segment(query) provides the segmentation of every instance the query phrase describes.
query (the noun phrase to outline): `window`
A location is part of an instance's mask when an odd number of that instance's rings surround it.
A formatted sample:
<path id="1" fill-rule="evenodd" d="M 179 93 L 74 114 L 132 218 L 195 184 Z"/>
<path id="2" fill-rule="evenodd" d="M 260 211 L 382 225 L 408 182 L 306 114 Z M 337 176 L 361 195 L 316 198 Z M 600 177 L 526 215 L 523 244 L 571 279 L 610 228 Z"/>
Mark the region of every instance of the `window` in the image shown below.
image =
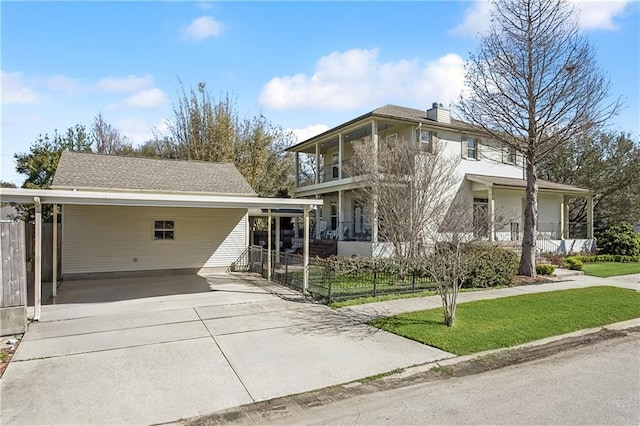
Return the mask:
<path id="1" fill-rule="evenodd" d="M 175 236 L 174 233 L 174 221 L 170 220 L 155 220 L 154 223 L 154 240 L 173 240 Z"/>
<path id="2" fill-rule="evenodd" d="M 468 138 L 467 141 L 467 158 L 477 159 L 478 157 L 477 152 L 478 154 L 478 143 L 476 139 L 474 138 Z"/>
<path id="3" fill-rule="evenodd" d="M 511 146 L 507 146 L 506 149 L 506 162 L 510 164 L 516 164 L 517 159 L 517 155 L 516 150 L 515 148 Z"/>
<path id="4" fill-rule="evenodd" d="M 473 198 L 473 216 L 474 236 L 477 238 L 487 238 L 489 235 L 488 212 L 488 199 L 484 198 Z"/>
<path id="5" fill-rule="evenodd" d="M 419 130 L 418 138 L 420 145 L 420 149 L 421 151 L 432 152 L 432 148 L 433 136 L 432 132 L 427 130 Z"/>
<path id="6" fill-rule="evenodd" d="M 332 156 L 332 178 L 336 180 L 339 176 L 339 153 L 333 153 Z"/>

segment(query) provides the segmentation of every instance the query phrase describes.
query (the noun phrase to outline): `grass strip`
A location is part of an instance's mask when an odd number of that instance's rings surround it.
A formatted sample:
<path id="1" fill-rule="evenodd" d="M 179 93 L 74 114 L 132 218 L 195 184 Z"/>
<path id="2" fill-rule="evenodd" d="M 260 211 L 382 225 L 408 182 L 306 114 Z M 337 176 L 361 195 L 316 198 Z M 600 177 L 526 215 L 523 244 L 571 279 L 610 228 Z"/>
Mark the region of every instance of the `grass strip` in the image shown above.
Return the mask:
<path id="1" fill-rule="evenodd" d="M 597 262 L 593 263 L 585 263 L 583 266 L 583 270 L 586 275 L 589 275 L 604 278 L 613 276 L 633 274 L 640 273 L 640 263 L 634 262 L 627 263 L 615 262 Z"/>
<path id="2" fill-rule="evenodd" d="M 458 355 L 469 354 L 494 349 L 513 346 L 544 338 L 640 317 L 640 293 L 630 290 L 614 287 L 601 286 L 594 287 L 515 296 L 489 300 L 470 302 L 458 305 L 455 325 L 451 327 L 444 326 L 441 308 L 403 314 L 371 321 L 370 325 Z"/>

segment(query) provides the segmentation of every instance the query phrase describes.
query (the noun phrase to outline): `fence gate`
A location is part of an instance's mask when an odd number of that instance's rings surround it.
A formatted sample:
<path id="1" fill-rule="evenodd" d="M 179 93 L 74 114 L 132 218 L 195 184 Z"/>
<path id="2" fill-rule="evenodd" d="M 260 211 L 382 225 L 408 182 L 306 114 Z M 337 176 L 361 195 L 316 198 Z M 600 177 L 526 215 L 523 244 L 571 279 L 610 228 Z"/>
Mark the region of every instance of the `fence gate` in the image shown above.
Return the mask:
<path id="1" fill-rule="evenodd" d="M 25 228 L 25 222 L 0 222 L 0 255 L 2 262 L 0 269 L 0 335 L 25 333 L 27 322 L 27 282 L 26 259 Z"/>

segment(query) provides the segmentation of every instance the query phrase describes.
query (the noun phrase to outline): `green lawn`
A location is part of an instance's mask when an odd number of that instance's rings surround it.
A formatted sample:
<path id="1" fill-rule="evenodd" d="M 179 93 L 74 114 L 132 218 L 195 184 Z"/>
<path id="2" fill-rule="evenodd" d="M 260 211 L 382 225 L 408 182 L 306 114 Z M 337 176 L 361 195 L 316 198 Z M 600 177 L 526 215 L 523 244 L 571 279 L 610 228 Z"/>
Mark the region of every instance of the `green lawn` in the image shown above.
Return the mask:
<path id="1" fill-rule="evenodd" d="M 607 277 L 640 273 L 640 263 L 636 262 L 625 263 L 615 262 L 598 262 L 594 263 L 584 263 L 583 270 L 585 274 L 598 277 Z"/>
<path id="2" fill-rule="evenodd" d="M 556 291 L 465 303 L 458 305 L 456 322 L 453 327 L 446 327 L 443 323 L 443 316 L 441 308 L 408 313 L 372 321 L 371 325 L 394 333 L 459 355 L 512 346 L 552 336 L 640 317 L 640 293 L 630 290 L 613 287 L 601 286 L 588 288 Z"/>

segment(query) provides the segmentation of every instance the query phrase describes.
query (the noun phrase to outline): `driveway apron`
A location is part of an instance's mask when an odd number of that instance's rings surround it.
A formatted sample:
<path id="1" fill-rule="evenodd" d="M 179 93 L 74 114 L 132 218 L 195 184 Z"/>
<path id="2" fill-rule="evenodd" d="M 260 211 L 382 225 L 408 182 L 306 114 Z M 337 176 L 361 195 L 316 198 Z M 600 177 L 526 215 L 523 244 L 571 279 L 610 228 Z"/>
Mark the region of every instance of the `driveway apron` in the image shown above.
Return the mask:
<path id="1" fill-rule="evenodd" d="M 1 381 L 1 424 L 146 424 L 167 422 L 258 401 L 338 384 L 412 365 L 447 358 L 453 355 L 370 327 L 324 306 L 286 301 L 264 289 L 226 274 L 205 276 L 179 276 L 62 284 L 55 305 L 43 305 L 42 321 L 31 324 Z M 115 287 L 121 294 L 111 294 Z"/>

